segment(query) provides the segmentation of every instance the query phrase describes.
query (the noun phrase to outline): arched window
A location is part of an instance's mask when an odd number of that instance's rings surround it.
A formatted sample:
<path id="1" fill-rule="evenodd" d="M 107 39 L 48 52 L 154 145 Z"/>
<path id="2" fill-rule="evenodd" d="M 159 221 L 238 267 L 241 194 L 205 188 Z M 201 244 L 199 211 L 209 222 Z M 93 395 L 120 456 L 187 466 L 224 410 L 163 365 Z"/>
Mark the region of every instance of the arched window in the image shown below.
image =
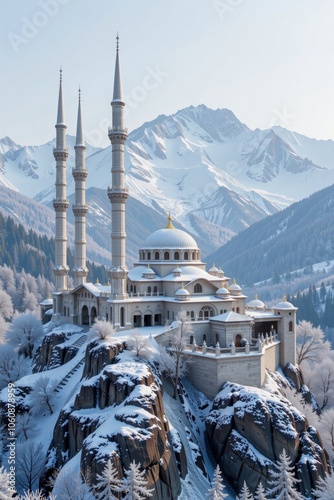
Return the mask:
<path id="1" fill-rule="evenodd" d="M 189 255 L 187 251 L 185 252 L 184 253 L 184 260 L 188 260 L 189 259 Z"/>
<path id="2" fill-rule="evenodd" d="M 169 252 L 165 251 L 167 252 L 164 252 L 164 260 L 169 260 L 170 258 Z"/>
<path id="3" fill-rule="evenodd" d="M 121 307 L 120 312 L 120 326 L 123 327 L 124 327 L 125 323 L 125 320 L 124 307 Z"/>
<path id="4" fill-rule="evenodd" d="M 151 286 L 148 286 L 147 291 L 148 294 L 151 294 L 152 291 Z"/>
<path id="5" fill-rule="evenodd" d="M 158 292 L 157 286 L 154 286 L 153 293 L 155 294 L 159 293 Z"/>
<path id="6" fill-rule="evenodd" d="M 237 314 L 238 313 L 239 313 L 240 310 L 238 306 L 236 309 Z"/>
<path id="7" fill-rule="evenodd" d="M 223 314 L 223 310 L 221 308 L 220 313 L 221 314 Z"/>
<path id="8" fill-rule="evenodd" d="M 215 336 L 216 338 L 216 343 L 219 343 L 219 335 L 217 332 Z"/>
<path id="9" fill-rule="evenodd" d="M 134 293 L 137 293 L 136 285 L 134 285 Z"/>
<path id="10" fill-rule="evenodd" d="M 174 252 L 174 260 L 179 260 L 180 256 L 178 251 Z"/>
<path id="11" fill-rule="evenodd" d="M 113 320 L 113 309 L 114 308 L 110 307 L 110 322 L 114 321 Z"/>
<path id="12" fill-rule="evenodd" d="M 66 306 L 64 306 L 63 311 L 63 315 L 66 316 Z"/>
<path id="13" fill-rule="evenodd" d="M 159 260 L 159 253 L 157 250 L 155 253 L 155 260 Z"/>
<path id="14" fill-rule="evenodd" d="M 194 287 L 194 293 L 202 293 L 202 285 L 200 283 L 196 283 Z"/>
<path id="15" fill-rule="evenodd" d="M 194 311 L 191 311 L 190 315 L 191 319 L 191 321 L 194 321 L 195 320 L 195 316 Z"/>
<path id="16" fill-rule="evenodd" d="M 293 324 L 291 320 L 289 323 L 289 332 L 292 332 L 293 330 Z"/>
<path id="17" fill-rule="evenodd" d="M 192 255 L 192 260 L 195 260 L 195 253 L 193 250 Z"/>
<path id="18" fill-rule="evenodd" d="M 194 342 L 194 337 L 192 334 L 190 337 L 190 344 L 193 344 Z"/>
<path id="19" fill-rule="evenodd" d="M 205 334 L 203 334 L 203 343 L 205 340 L 205 343 L 207 339 L 207 335 Z"/>
<path id="20" fill-rule="evenodd" d="M 151 252 L 147 252 L 147 260 L 151 260 Z"/>
<path id="21" fill-rule="evenodd" d="M 210 317 L 214 316 L 215 312 L 213 308 L 209 306 L 203 306 L 199 313 L 199 318 L 202 319 L 206 320 L 207 319 Z"/>

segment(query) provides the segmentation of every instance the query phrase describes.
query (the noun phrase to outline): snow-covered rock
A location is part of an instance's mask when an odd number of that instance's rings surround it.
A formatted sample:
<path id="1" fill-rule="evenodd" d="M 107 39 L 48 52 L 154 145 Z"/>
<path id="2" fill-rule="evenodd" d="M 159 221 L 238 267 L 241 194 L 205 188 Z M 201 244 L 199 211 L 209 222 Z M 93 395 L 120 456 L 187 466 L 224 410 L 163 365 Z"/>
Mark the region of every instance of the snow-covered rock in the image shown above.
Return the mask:
<path id="1" fill-rule="evenodd" d="M 282 397 L 257 388 L 243 386 L 236 384 L 226 383 L 213 402 L 211 410 L 206 420 L 206 428 L 210 445 L 217 461 L 226 475 L 235 487 L 240 490 L 245 480 L 253 493 L 261 480 L 264 487 L 268 486 L 269 472 L 284 449 L 296 470 L 296 476 L 301 479 L 299 486 L 302 494 L 309 495 L 317 480 L 328 470 L 326 453 L 322 446 L 320 437 L 314 428 L 309 426 L 307 419 L 287 400 Z"/>

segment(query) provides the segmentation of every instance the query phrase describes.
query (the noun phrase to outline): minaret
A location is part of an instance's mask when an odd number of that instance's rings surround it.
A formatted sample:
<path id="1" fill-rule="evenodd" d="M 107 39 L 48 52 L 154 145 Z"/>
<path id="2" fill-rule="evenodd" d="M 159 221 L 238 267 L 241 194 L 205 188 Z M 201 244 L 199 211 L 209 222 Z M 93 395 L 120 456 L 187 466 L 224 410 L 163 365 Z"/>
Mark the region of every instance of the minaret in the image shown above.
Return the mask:
<path id="1" fill-rule="evenodd" d="M 56 161 L 56 196 L 53 200 L 53 204 L 55 211 L 56 226 L 55 241 L 55 265 L 53 270 L 56 278 L 56 291 L 60 291 L 67 288 L 67 278 L 69 270 L 66 257 L 67 247 L 66 213 L 69 205 L 69 201 L 66 197 L 66 160 L 68 156 L 68 151 L 66 147 L 66 127 L 64 115 L 64 111 L 62 89 L 62 70 L 60 70 L 60 80 L 58 106 L 57 122 L 55 126 L 56 130 L 56 146 L 53 151 L 54 157 Z M 60 303 L 55 312 L 60 312 Z"/>
<path id="2" fill-rule="evenodd" d="M 76 143 L 74 147 L 75 151 L 75 168 L 71 171 L 75 182 L 75 204 L 71 207 L 75 218 L 75 266 L 72 271 L 74 280 L 74 288 L 86 282 L 86 279 L 88 272 L 86 265 L 86 215 L 88 211 L 88 208 L 85 202 L 86 179 L 88 174 L 85 163 L 85 152 L 86 148 L 84 143 L 83 134 L 81 110 L 81 94 L 79 89 L 78 113 L 77 120 Z"/>
<path id="3" fill-rule="evenodd" d="M 123 98 L 120 67 L 119 48 L 119 38 L 117 34 L 116 42 L 116 57 L 113 98 L 111 103 L 112 109 L 112 126 L 109 130 L 108 133 L 112 146 L 112 186 L 108 188 L 108 196 L 110 200 L 112 212 L 111 216 L 112 222 L 112 230 L 111 234 L 112 244 L 112 266 L 110 273 L 112 288 L 111 292 L 114 299 L 122 299 L 127 298 L 126 287 L 126 283 L 128 271 L 125 261 L 126 256 L 125 251 L 126 236 L 125 227 L 125 205 L 128 195 L 128 189 L 125 188 L 124 179 L 125 175 L 124 162 L 124 147 L 127 137 L 127 128 L 124 127 L 124 108 L 125 104 Z"/>

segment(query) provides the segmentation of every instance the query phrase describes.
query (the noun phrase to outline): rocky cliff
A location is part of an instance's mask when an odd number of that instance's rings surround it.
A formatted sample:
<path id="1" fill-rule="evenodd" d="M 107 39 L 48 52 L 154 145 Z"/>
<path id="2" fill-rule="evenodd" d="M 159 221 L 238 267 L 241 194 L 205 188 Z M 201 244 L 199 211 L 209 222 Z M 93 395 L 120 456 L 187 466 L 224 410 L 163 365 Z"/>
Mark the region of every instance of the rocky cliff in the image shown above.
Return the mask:
<path id="1" fill-rule="evenodd" d="M 123 350 L 122 342 L 109 342 L 101 340 L 95 340 L 88 344 L 86 351 L 83 378 L 75 394 L 61 412 L 55 426 L 51 445 L 48 453 L 46 469 L 44 475 L 44 484 L 53 470 L 66 466 L 67 461 L 81 451 L 81 466 L 83 473 L 89 472 L 92 484 L 95 484 L 97 474 L 101 474 L 108 459 L 112 457 L 120 478 L 133 460 L 146 471 L 147 487 L 155 489 L 152 498 L 156 500 L 176 499 L 181 491 L 180 478 L 186 475 L 187 469 L 185 453 L 179 449 L 174 450 L 173 443 L 181 441 L 175 440 L 174 431 L 172 439 L 168 421 L 165 415 L 161 389 L 161 383 L 153 368 Z"/>
<path id="2" fill-rule="evenodd" d="M 309 425 L 307 420 L 287 399 L 260 389 L 242 386 L 237 384 L 226 383 L 213 402 L 211 410 L 206 420 L 206 428 L 208 439 L 214 455 L 224 473 L 238 491 L 246 480 L 251 491 L 255 492 L 256 488 L 260 481 L 267 488 L 270 471 L 284 449 L 289 457 L 295 469 L 296 476 L 300 481 L 299 486 L 301 493 L 307 497 L 315 486 L 316 481 L 328 471 L 327 455 L 322 445 L 320 437 L 315 429 Z"/>

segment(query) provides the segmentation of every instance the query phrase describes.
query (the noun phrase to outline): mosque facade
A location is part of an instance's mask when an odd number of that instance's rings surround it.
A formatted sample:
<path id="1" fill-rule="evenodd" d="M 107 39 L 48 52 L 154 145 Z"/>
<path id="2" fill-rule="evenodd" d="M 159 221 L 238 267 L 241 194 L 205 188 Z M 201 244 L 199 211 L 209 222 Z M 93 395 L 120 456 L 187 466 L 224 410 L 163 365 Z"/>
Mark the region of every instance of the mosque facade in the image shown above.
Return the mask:
<path id="1" fill-rule="evenodd" d="M 193 328 L 189 343 L 192 354 L 209 355 L 211 348 L 213 357 L 219 358 L 217 347 L 231 356 L 235 367 L 239 351 L 250 356 L 257 353 L 259 366 L 275 369 L 288 363 L 295 364 L 296 320 L 296 308 L 285 299 L 270 310 L 257 297 L 249 302 L 236 281 L 225 276 L 223 271 L 214 265 L 208 271 L 201 259 L 201 252 L 194 238 L 184 231 L 174 227 L 171 215 L 166 216 L 166 226 L 150 234 L 140 247 L 138 260 L 130 271 L 126 265 L 126 243 L 125 222 L 128 191 L 125 184 L 124 147 L 127 137 L 127 130 L 124 123 L 124 103 L 122 87 L 119 44 L 117 37 L 116 57 L 112 105 L 112 124 L 108 132 L 112 147 L 111 184 L 107 191 L 111 206 L 112 265 L 109 272 L 110 278 L 108 285 L 87 282 L 88 272 L 86 265 L 86 216 L 88 209 L 85 200 L 85 182 L 88 174 L 85 164 L 85 148 L 82 123 L 80 91 L 79 96 L 75 156 L 75 166 L 72 172 L 75 186 L 75 202 L 72 208 L 75 219 L 75 265 L 72 271 L 74 286 L 70 289 L 67 284 L 69 269 L 66 260 L 66 216 L 69 204 L 66 194 L 66 161 L 68 154 L 66 147 L 66 130 L 61 76 L 60 80 L 54 156 L 56 163 L 56 196 L 53 202 L 56 221 L 54 274 L 56 286 L 52 301 L 53 320 L 63 319 L 67 322 L 90 326 L 96 318 L 104 318 L 113 324 L 117 330 L 163 326 L 169 328 L 182 310 Z M 265 361 L 267 350 L 269 358 Z"/>

